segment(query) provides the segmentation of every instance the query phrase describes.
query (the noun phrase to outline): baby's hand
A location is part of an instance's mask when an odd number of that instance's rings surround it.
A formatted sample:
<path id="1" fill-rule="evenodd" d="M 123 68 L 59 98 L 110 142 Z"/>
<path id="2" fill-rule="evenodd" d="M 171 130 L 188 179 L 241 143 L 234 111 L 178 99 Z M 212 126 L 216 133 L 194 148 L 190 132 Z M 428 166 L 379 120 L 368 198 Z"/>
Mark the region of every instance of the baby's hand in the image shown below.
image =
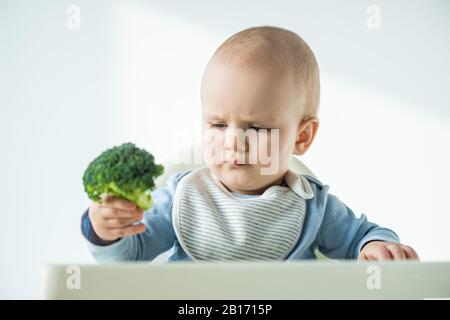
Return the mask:
<path id="1" fill-rule="evenodd" d="M 418 256 L 414 249 L 408 246 L 397 243 L 388 242 L 380 241 L 371 241 L 364 246 L 359 255 L 358 259 L 363 261 L 368 260 L 395 260 L 414 259 L 419 260 Z"/>
<path id="2" fill-rule="evenodd" d="M 129 201 L 115 197 L 109 196 L 104 196 L 102 203 L 93 202 L 89 209 L 89 216 L 93 228 L 95 232 L 102 240 L 109 241 L 113 241 L 125 236 L 132 236 L 144 232 L 146 227 L 144 224 L 133 225 L 142 219 L 144 214 L 142 209 L 138 207 L 133 203 Z"/>

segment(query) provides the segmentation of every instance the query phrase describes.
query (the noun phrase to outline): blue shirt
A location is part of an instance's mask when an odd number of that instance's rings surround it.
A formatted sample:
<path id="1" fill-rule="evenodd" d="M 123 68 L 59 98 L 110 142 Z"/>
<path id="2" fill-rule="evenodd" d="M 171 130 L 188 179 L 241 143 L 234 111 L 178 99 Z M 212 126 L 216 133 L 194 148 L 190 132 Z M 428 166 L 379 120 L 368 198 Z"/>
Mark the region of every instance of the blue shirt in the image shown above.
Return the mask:
<path id="1" fill-rule="evenodd" d="M 316 259 L 315 250 L 317 249 L 326 256 L 335 259 L 356 259 L 363 246 L 370 241 L 378 240 L 392 242 L 399 242 L 398 236 L 391 230 L 368 221 L 364 213 L 359 217 L 335 196 L 328 193 L 328 187 L 315 178 L 305 175 L 304 177 L 309 181 L 314 192 L 314 198 L 306 200 L 307 208 L 306 215 L 301 235 L 297 243 L 285 260 Z M 87 211 L 83 214 L 81 226 L 82 232 L 87 241 L 89 249 L 97 261 L 102 262 L 133 261 L 150 261 L 167 250 L 172 249 L 168 261 L 192 260 L 184 251 L 177 239 L 172 223 L 172 208 L 174 195 L 179 181 L 188 171 L 172 174 L 168 179 L 166 187 L 159 188 L 152 192 L 154 203 L 153 207 L 146 211 L 143 220 L 147 227 L 145 231 L 138 235 L 126 237 L 112 243 L 99 238 L 92 227 Z"/>

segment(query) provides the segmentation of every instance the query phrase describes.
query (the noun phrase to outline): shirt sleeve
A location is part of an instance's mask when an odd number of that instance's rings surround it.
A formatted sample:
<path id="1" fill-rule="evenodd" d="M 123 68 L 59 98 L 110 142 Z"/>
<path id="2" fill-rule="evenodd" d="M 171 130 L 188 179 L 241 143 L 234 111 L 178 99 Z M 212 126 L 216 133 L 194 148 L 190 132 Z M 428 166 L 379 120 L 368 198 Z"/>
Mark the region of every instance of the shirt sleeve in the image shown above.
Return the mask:
<path id="1" fill-rule="evenodd" d="M 172 174 L 168 179 L 166 187 L 159 188 L 152 192 L 154 203 L 152 207 L 144 213 L 143 223 L 147 226 L 145 232 L 134 236 L 125 237 L 113 242 L 104 241 L 98 237 L 93 229 L 87 212 L 84 213 L 82 219 L 82 233 L 86 240 L 89 249 L 91 253 L 98 262 L 139 261 L 149 261 L 153 259 L 161 253 L 170 249 L 174 244 L 176 237 L 172 224 L 172 213 L 173 199 L 179 180 L 186 172 Z"/>
<path id="2" fill-rule="evenodd" d="M 363 213 L 358 219 L 350 208 L 349 208 L 334 195 L 328 194 L 322 223 L 318 233 L 317 241 L 319 246 L 319 251 L 330 258 L 341 259 L 356 259 L 364 245 L 371 241 L 378 240 L 398 243 L 399 239 L 396 233 L 389 229 L 381 227 L 374 223 L 370 222 Z"/>

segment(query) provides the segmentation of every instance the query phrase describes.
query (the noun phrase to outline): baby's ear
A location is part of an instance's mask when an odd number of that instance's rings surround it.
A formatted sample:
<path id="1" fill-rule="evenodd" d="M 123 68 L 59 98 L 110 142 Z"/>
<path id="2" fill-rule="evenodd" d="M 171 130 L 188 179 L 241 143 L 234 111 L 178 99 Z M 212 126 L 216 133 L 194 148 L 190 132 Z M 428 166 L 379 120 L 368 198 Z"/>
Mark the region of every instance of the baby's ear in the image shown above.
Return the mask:
<path id="1" fill-rule="evenodd" d="M 319 125 L 319 121 L 317 117 L 312 117 L 300 123 L 298 127 L 296 139 L 294 147 L 294 154 L 299 156 L 305 154 L 313 142 L 318 130 Z"/>

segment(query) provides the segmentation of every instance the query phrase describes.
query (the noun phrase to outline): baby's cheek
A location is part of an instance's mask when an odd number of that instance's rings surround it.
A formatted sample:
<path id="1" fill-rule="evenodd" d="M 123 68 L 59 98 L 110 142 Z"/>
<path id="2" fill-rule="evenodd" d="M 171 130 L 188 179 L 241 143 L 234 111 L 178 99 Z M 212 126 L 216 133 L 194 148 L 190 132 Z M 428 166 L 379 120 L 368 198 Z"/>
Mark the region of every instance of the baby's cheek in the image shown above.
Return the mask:
<path id="1" fill-rule="evenodd" d="M 206 164 L 219 164 L 223 162 L 224 156 L 222 142 L 215 140 L 212 141 L 204 141 L 203 144 L 203 158 Z"/>

